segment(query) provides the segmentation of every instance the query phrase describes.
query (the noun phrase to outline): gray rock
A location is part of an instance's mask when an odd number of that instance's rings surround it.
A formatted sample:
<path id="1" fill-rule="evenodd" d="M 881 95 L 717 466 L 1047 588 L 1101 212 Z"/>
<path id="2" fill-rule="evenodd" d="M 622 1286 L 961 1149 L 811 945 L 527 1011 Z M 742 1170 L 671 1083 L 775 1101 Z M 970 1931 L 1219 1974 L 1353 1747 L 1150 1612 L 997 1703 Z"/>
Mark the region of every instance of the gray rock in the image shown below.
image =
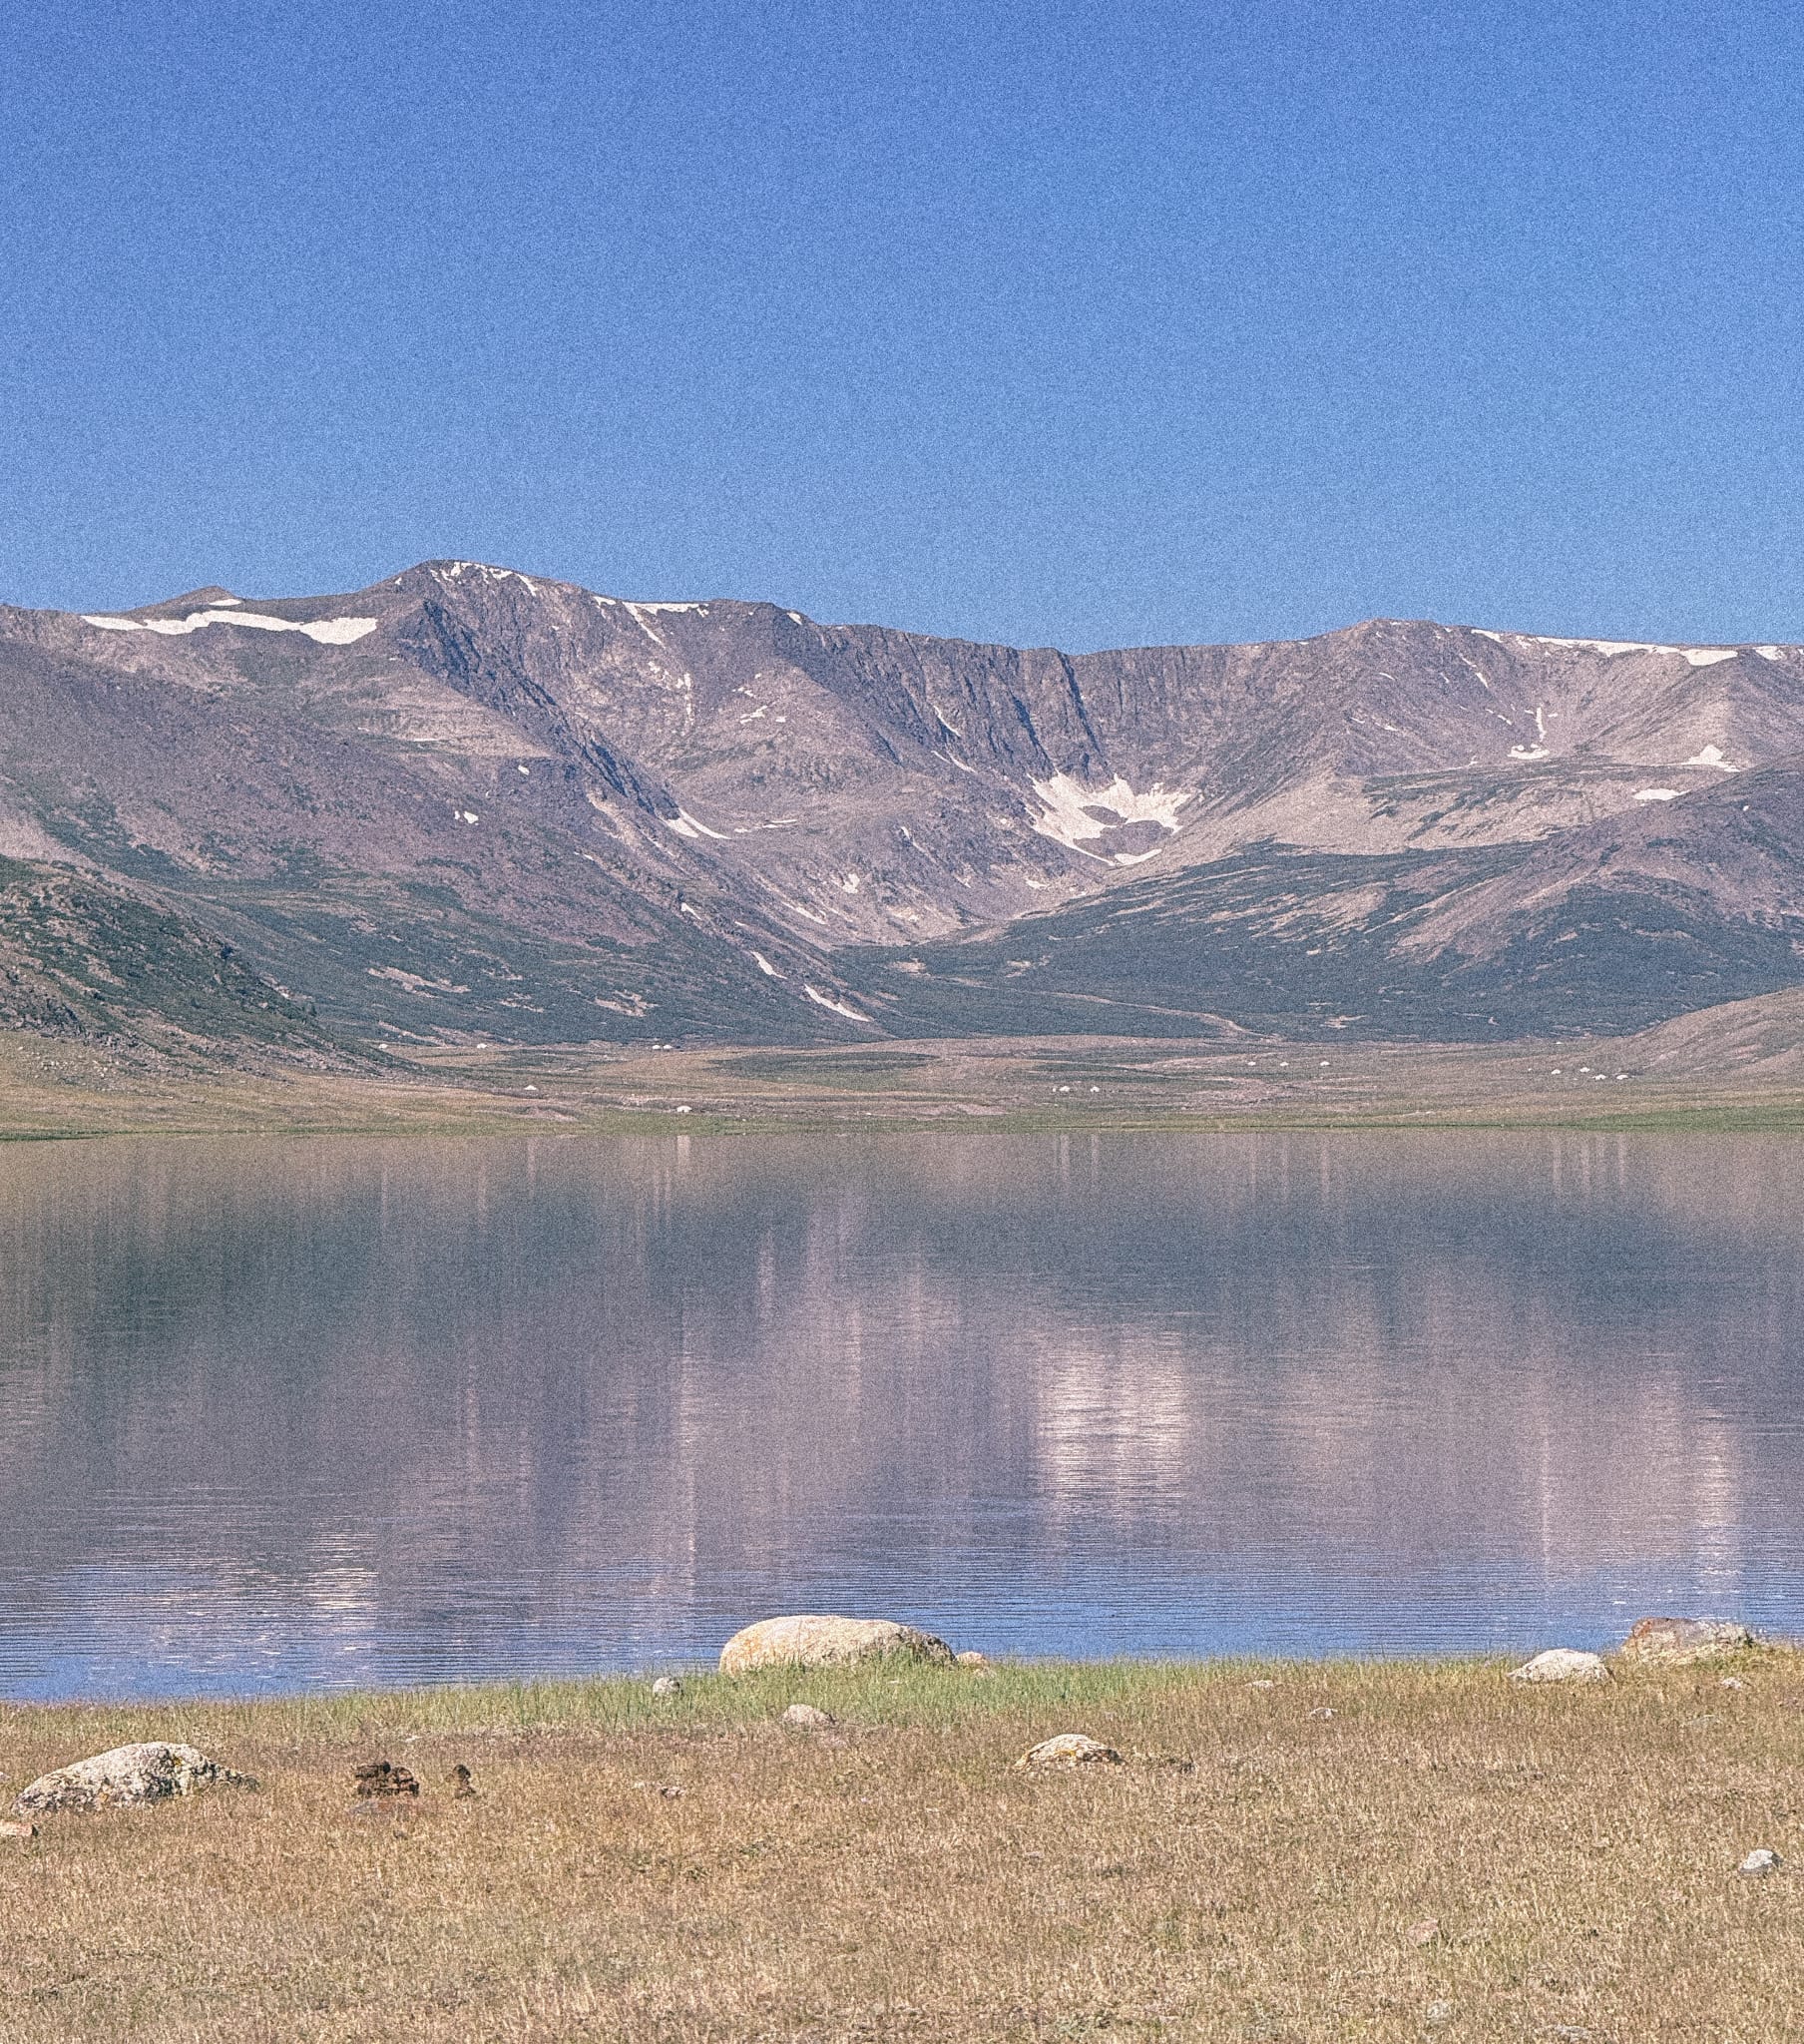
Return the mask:
<path id="1" fill-rule="evenodd" d="M 1762 1847 L 1751 1850 L 1737 1868 L 1739 1874 L 1751 1877 L 1764 1876 L 1778 1871 L 1783 1863 L 1780 1855 L 1774 1849 Z"/>
<path id="2" fill-rule="evenodd" d="M 837 1721 L 827 1712 L 804 1703 L 796 1703 L 791 1705 L 782 1713 L 782 1724 L 794 1729 L 815 1730 L 831 1728 Z"/>
<path id="3" fill-rule="evenodd" d="M 1587 1651 L 1558 1648 L 1543 1652 L 1510 1673 L 1510 1680 L 1527 1683 L 1560 1683 L 1608 1681 L 1608 1670 L 1600 1656 Z"/>
<path id="4" fill-rule="evenodd" d="M 1088 1765 L 1123 1765 L 1125 1760 L 1121 1753 L 1086 1735 L 1067 1732 L 1048 1739 L 1029 1749 L 1014 1764 L 1019 1768 L 1069 1768 Z"/>
<path id="5" fill-rule="evenodd" d="M 651 1686 L 651 1693 L 656 1698 L 665 1699 L 676 1697 L 682 1693 L 683 1685 L 679 1678 L 670 1676 L 663 1676 L 656 1679 Z"/>
<path id="6" fill-rule="evenodd" d="M 141 1806 L 218 1786 L 254 1787 L 254 1781 L 210 1759 L 190 1745 L 150 1742 L 124 1746 L 47 1774 L 27 1786 L 16 1798 L 15 1807 L 25 1815 Z"/>
<path id="7" fill-rule="evenodd" d="M 1619 1650 L 1621 1658 L 1627 1661 L 1683 1665 L 1751 1649 L 1757 1645 L 1756 1637 L 1746 1625 L 1734 1620 L 1698 1618 L 1648 1617 L 1636 1622 Z"/>

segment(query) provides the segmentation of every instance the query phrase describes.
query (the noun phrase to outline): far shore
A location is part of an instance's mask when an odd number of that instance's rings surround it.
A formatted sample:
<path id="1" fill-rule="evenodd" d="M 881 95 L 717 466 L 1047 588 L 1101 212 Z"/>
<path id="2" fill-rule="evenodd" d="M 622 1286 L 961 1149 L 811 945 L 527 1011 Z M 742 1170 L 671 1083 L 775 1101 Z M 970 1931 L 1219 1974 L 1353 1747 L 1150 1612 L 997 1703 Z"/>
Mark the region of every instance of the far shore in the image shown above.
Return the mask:
<path id="1" fill-rule="evenodd" d="M 15 1036 L 0 1044 L 0 1142 L 150 1135 L 217 1136 L 236 1134 L 724 1137 L 829 1134 L 1090 1134 L 1554 1129 L 1598 1134 L 1788 1132 L 1804 1128 L 1804 1071 L 1783 1048 L 1748 1065 L 1700 1056 L 1675 1069 L 1636 1064 L 1621 1044 L 1434 1046 L 1351 1043 L 1288 1044 L 1102 1038 L 940 1040 L 831 1048 L 414 1047 L 339 1070 L 252 1068 L 192 1054 L 177 1060 Z"/>
<path id="2" fill-rule="evenodd" d="M 1607 1680 L 1538 1687 L 1509 1681 L 1506 1661 L 1003 1662 L 987 1673 L 882 1662 L 851 1670 L 691 1676 L 661 1696 L 648 1676 L 222 1702 L 0 1707 L 0 1762 L 8 1798 L 37 1774 L 128 1741 L 181 1740 L 259 1782 L 134 1810 L 55 1814 L 0 1847 L 10 1935 L 0 1978 L 0 2033 L 12 2039 L 458 2040 L 1034 2039 L 1750 2038 L 1788 2035 L 1804 1965 L 1804 1652 L 1769 1647 L 1692 1665 L 1614 1667 Z M 1115 1758 L 1061 1769 L 1018 1766 L 1026 1750 L 1063 1732 L 1087 1735 Z M 398 1794 L 358 1794 L 354 1775 L 385 1761 Z"/>

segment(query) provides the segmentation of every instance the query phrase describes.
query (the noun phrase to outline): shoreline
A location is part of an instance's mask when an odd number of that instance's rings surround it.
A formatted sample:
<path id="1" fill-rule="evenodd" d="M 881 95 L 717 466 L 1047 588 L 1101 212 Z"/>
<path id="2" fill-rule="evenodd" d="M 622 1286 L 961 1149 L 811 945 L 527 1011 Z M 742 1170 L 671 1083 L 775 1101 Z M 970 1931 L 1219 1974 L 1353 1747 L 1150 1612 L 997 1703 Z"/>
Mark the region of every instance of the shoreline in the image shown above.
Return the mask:
<path id="1" fill-rule="evenodd" d="M 560 1722 L 628 1724 L 673 1723 L 669 1704 L 651 1694 L 654 1682 L 675 1678 L 684 1696 L 684 1712 L 716 1727 L 756 1721 L 776 1694 L 787 1697 L 813 1683 L 865 1697 L 876 1682 L 905 1688 L 913 1702 L 988 1711 L 1005 1695 L 1031 1696 L 1047 1688 L 1126 1696 L 1170 1685 L 1216 1686 L 1246 1680 L 1502 1680 L 1550 1646 L 1594 1655 L 1615 1675 L 1636 1683 L 1676 1668 L 1750 1664 L 1772 1669 L 1787 1666 L 1804 1682 L 1804 1638 L 1755 1630 L 1753 1647 L 1698 1655 L 1694 1661 L 1638 1663 L 1622 1659 L 1619 1639 L 1574 1650 L 1574 1639 L 1480 1650 L 1271 1654 L 979 1655 L 979 1669 L 948 1669 L 891 1658 L 856 1667 L 792 1665 L 730 1675 L 720 1673 L 714 1661 L 666 1660 L 633 1670 L 536 1674 L 243 1692 L 212 1691 L 30 1698 L 0 1694 L 0 1731 L 29 1716 L 112 1722 L 128 1717 L 207 1717 L 304 1713 L 328 1719 L 351 1715 L 360 1723 L 409 1720 L 456 1730 L 473 1711 L 486 1724 L 497 1707 L 538 1713 L 526 1722 L 543 1726 L 547 1710 Z"/>

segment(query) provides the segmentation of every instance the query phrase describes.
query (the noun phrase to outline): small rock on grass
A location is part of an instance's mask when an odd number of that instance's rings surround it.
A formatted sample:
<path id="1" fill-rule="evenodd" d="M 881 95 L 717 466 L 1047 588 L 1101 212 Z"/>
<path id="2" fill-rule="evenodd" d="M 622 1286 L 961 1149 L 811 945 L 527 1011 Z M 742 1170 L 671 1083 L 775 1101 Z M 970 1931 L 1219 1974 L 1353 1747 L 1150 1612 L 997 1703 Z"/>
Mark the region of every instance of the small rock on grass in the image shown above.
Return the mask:
<path id="1" fill-rule="evenodd" d="M 419 1796 L 419 1783 L 412 1773 L 385 1760 L 380 1760 L 356 1769 L 353 1774 L 356 1794 L 361 1797 L 381 1798 L 403 1796 Z"/>
<path id="2" fill-rule="evenodd" d="M 651 1686 L 652 1697 L 663 1699 L 674 1698 L 681 1694 L 683 1686 L 679 1678 L 672 1676 L 663 1676 L 656 1679 Z"/>
<path id="3" fill-rule="evenodd" d="M 1596 1682 L 1609 1680 L 1609 1672 L 1601 1657 L 1591 1652 L 1557 1647 L 1539 1654 L 1526 1663 L 1510 1672 L 1510 1680 L 1524 1683 Z"/>
<path id="4" fill-rule="evenodd" d="M 1438 1919 L 1430 1917 L 1419 1921 L 1411 1925 L 1406 1932 L 1407 1942 L 1419 1947 L 1424 1947 L 1436 1941 L 1440 1933 L 1440 1927 Z"/>
<path id="5" fill-rule="evenodd" d="M 1014 1763 L 1017 1768 L 1067 1768 L 1093 1764 L 1123 1765 L 1123 1756 L 1117 1751 L 1083 1734 L 1067 1733 L 1050 1738 L 1029 1749 Z"/>
<path id="6" fill-rule="evenodd" d="M 1756 1848 L 1748 1853 L 1737 1869 L 1739 1874 L 1751 1877 L 1764 1876 L 1778 1871 L 1783 1863 L 1780 1855 L 1772 1848 Z"/>
<path id="7" fill-rule="evenodd" d="M 37 1837 L 37 1826 L 29 1822 L 15 1819 L 0 1819 L 0 1837 L 24 1839 Z"/>
<path id="8" fill-rule="evenodd" d="M 783 1713 L 781 1722 L 792 1729 L 821 1730 L 833 1727 L 837 1722 L 829 1713 L 804 1703 L 791 1704 Z"/>
<path id="9" fill-rule="evenodd" d="M 446 1776 L 455 1799 L 467 1799 L 476 1797 L 478 1792 L 474 1785 L 472 1772 L 466 1764 L 457 1763 Z"/>
<path id="10" fill-rule="evenodd" d="M 172 1797 L 185 1796 L 215 1786 L 255 1787 L 254 1781 L 213 1761 L 189 1745 L 149 1742 L 120 1747 L 44 1776 L 25 1787 L 14 1801 L 22 1815 L 143 1806 Z"/>

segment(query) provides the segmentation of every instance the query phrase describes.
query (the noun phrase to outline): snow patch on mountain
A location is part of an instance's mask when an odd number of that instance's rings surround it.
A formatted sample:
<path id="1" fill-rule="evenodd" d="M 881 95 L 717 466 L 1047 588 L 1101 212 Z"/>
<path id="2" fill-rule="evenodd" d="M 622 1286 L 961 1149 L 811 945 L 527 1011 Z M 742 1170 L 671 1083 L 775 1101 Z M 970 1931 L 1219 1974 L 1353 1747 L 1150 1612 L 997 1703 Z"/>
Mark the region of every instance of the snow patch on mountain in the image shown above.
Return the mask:
<path id="1" fill-rule="evenodd" d="M 1104 856 L 1089 849 L 1090 842 L 1127 823 L 1151 822 L 1174 834 L 1179 827 L 1177 811 L 1195 797 L 1196 790 L 1182 789 L 1167 790 L 1159 783 L 1140 793 L 1119 775 L 1104 787 L 1092 789 L 1062 771 L 1045 780 L 1031 782 L 1044 807 L 1033 823 L 1034 830 L 1090 857 Z"/>
<path id="2" fill-rule="evenodd" d="M 520 581 L 533 596 L 539 594 L 534 580 L 521 572 L 480 562 L 456 560 L 431 564 L 431 572 L 442 582 L 460 581 L 467 574 L 488 582 Z"/>
<path id="3" fill-rule="evenodd" d="M 729 834 L 710 828 L 680 808 L 676 818 L 664 818 L 668 828 L 684 838 L 695 839 L 703 836 L 723 841 L 727 840 Z"/>
<path id="4" fill-rule="evenodd" d="M 855 1022 L 870 1025 L 870 1018 L 849 1005 L 821 992 L 811 984 L 803 982 L 803 992 L 811 1002 Z"/>
<path id="5" fill-rule="evenodd" d="M 633 602 L 628 602 L 625 606 L 643 632 L 658 645 L 669 651 L 668 643 L 652 624 L 648 623 L 646 613 L 654 613 L 661 607 Z"/>
<path id="6" fill-rule="evenodd" d="M 239 609 L 212 608 L 179 618 L 139 619 L 125 616 L 83 615 L 82 622 L 98 629 L 120 631 L 147 631 L 164 636 L 186 636 L 212 625 L 223 624 L 273 632 L 298 632 L 318 644 L 340 646 L 354 643 L 378 629 L 377 618 L 346 618 L 298 622 Z"/>
<path id="7" fill-rule="evenodd" d="M 1479 634 L 1500 644 L 1590 651 L 1608 658 L 1630 653 L 1645 653 L 1680 657 L 1693 667 L 1704 667 L 1737 657 L 1739 648 L 1691 648 L 1651 642 L 1623 642 L 1594 639 L 1512 633 L 1475 627 Z"/>

